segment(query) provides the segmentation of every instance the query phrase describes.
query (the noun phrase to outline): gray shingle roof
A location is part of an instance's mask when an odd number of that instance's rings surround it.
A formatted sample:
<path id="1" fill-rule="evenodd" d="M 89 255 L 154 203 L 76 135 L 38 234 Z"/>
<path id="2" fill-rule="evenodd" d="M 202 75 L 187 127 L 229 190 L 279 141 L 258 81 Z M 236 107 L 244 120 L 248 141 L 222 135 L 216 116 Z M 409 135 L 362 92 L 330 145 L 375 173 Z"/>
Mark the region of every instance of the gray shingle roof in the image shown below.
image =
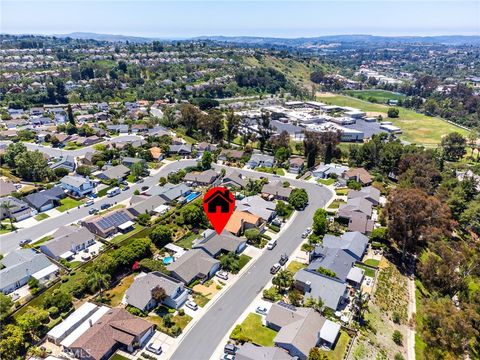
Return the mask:
<path id="1" fill-rule="evenodd" d="M 210 256 L 204 251 L 200 249 L 192 249 L 175 261 L 167 266 L 168 270 L 176 273 L 185 283 L 190 283 L 198 274 L 206 275 L 210 272 L 213 266 L 220 262 Z"/>
<path id="2" fill-rule="evenodd" d="M 65 231 L 62 235 L 51 240 L 41 245 L 40 247 L 43 251 L 44 248 L 49 250 L 53 255 L 58 257 L 63 254 L 70 250 L 74 247 L 87 242 L 90 240 L 94 240 L 94 236 L 89 230 L 84 227 L 65 227 Z"/>
<path id="3" fill-rule="evenodd" d="M 200 248 L 204 250 L 212 256 L 215 256 L 223 250 L 224 251 L 229 252 L 236 251 L 240 245 L 247 241 L 245 240 L 230 234 L 229 232 L 225 231 L 219 235 L 213 230 L 209 229 L 204 232 L 203 237 L 192 248 Z"/>
<path id="4" fill-rule="evenodd" d="M 235 357 L 236 360 L 292 360 L 293 358 L 284 350 L 280 348 L 276 347 L 269 347 L 257 346 L 250 343 L 246 342 L 237 350 Z"/>
<path id="5" fill-rule="evenodd" d="M 172 296 L 180 285 L 184 286 L 181 282 L 158 272 L 149 273 L 137 276 L 132 284 L 125 293 L 125 299 L 128 304 L 140 309 L 143 310 L 152 298 L 151 292 L 156 286 L 163 288 L 167 296 Z"/>
<path id="6" fill-rule="evenodd" d="M 99 174 L 99 177 L 109 179 L 115 179 L 123 177 L 129 174 L 130 173 L 130 169 L 121 163 L 120 165 L 115 166 L 111 167 Z"/>

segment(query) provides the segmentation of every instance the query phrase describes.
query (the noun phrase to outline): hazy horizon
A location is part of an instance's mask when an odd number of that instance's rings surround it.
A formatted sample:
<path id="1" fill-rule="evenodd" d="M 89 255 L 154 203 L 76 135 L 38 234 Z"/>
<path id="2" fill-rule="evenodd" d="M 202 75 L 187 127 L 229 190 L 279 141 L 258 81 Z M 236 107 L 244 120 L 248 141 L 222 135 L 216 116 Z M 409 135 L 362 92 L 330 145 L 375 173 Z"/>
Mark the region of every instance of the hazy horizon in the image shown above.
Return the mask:
<path id="1" fill-rule="evenodd" d="M 135 1 L 88 0 L 84 1 L 2 0 L 0 32 L 11 34 L 29 34 L 48 35 L 78 32 L 171 39 L 182 39 L 201 36 L 247 36 L 291 38 L 336 35 L 421 36 L 455 35 L 480 35 L 480 1 L 379 0 L 373 1 L 250 1 L 246 0 L 202 1 L 165 1 L 161 0 Z"/>

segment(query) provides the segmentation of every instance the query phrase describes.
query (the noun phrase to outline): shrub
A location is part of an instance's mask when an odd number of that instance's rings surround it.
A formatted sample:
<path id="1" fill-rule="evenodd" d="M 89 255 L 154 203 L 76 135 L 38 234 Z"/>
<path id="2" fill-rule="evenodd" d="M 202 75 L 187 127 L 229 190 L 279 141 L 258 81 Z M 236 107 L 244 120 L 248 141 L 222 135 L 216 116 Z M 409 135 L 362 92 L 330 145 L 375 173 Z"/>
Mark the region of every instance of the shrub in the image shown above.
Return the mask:
<path id="1" fill-rule="evenodd" d="M 144 312 L 139 309 L 132 306 L 128 306 L 126 309 L 127 311 L 133 315 L 141 317 L 145 317 L 147 315 Z"/>
<path id="2" fill-rule="evenodd" d="M 282 299 L 282 297 L 278 292 L 278 291 L 276 287 L 272 287 L 263 291 L 263 296 L 264 298 L 273 302 L 274 302 L 278 301 Z"/>
<path id="3" fill-rule="evenodd" d="M 184 309 L 180 309 L 178 312 L 179 317 L 180 316 L 184 316 L 185 314 L 185 313 Z"/>
<path id="4" fill-rule="evenodd" d="M 269 224 L 271 225 L 268 225 L 268 228 L 272 231 L 276 233 L 278 233 L 280 230 L 281 229 L 277 226 L 273 225 Z"/>
<path id="5" fill-rule="evenodd" d="M 396 353 L 394 357 L 394 360 L 405 360 L 404 356 L 400 353 Z"/>
<path id="6" fill-rule="evenodd" d="M 395 343 L 396 344 L 400 346 L 403 342 L 403 336 L 399 330 L 395 330 L 392 335 L 392 339 Z"/>
<path id="7" fill-rule="evenodd" d="M 397 324 L 400 324 L 401 318 L 400 314 L 397 312 L 395 310 L 392 314 L 392 321 Z"/>

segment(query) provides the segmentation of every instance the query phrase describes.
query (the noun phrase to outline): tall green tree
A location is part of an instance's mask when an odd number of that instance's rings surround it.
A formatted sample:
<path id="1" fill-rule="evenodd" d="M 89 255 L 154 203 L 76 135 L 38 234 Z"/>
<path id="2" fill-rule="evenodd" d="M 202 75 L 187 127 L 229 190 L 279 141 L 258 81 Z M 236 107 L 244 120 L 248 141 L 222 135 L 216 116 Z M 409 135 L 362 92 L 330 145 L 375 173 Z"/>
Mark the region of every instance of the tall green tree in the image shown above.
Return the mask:
<path id="1" fill-rule="evenodd" d="M 240 123 L 240 118 L 234 114 L 233 110 L 231 110 L 227 113 L 226 120 L 226 138 L 229 145 L 233 140 L 238 132 L 238 128 Z"/>

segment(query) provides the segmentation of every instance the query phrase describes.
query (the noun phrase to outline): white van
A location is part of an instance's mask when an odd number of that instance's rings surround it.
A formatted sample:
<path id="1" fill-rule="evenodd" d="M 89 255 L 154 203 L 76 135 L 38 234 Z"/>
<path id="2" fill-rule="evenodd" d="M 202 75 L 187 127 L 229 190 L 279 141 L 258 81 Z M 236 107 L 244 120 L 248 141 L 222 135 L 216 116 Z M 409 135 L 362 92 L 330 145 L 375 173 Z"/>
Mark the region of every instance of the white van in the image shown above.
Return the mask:
<path id="1" fill-rule="evenodd" d="M 272 250 L 277 244 L 277 240 L 272 240 L 268 241 L 267 245 L 267 249 L 270 250 Z"/>
<path id="2" fill-rule="evenodd" d="M 110 188 L 107 192 L 107 196 L 109 197 L 112 197 L 117 195 L 120 194 L 120 189 L 119 187 L 115 187 L 111 189 Z"/>

